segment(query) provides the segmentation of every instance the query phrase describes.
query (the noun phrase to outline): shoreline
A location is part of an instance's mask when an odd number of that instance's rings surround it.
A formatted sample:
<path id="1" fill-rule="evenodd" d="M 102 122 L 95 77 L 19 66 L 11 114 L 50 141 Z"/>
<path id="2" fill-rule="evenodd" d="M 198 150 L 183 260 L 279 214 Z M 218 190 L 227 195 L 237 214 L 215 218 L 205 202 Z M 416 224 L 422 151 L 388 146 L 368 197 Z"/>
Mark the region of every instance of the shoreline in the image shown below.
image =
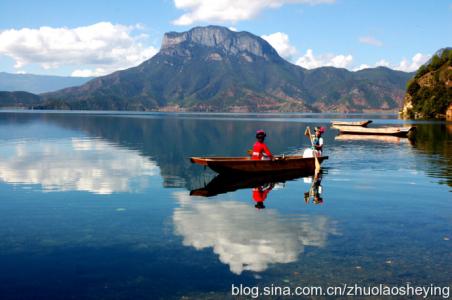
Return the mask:
<path id="1" fill-rule="evenodd" d="M 315 112 L 279 112 L 275 111 L 253 112 L 216 111 L 175 111 L 157 110 L 143 111 L 121 110 L 79 110 L 41 109 L 10 108 L 0 108 L 0 113 L 5 112 L 39 113 L 57 113 L 80 114 L 88 114 L 92 113 L 97 114 L 129 114 L 133 115 L 148 114 L 177 114 L 194 115 L 198 114 L 207 115 L 280 115 L 341 115 L 349 116 L 358 115 L 392 115 L 397 116 L 398 112 L 393 110 L 387 111 L 382 110 L 376 111 L 352 112 L 339 112 L 335 111 Z"/>
<path id="2" fill-rule="evenodd" d="M 54 115 L 81 115 L 127 116 L 158 117 L 187 117 L 205 119 L 243 120 L 270 121 L 276 121 L 329 123 L 333 120 L 352 120 L 369 119 L 375 116 L 374 124 L 451 124 L 451 121 L 435 119 L 427 119 L 423 120 L 415 119 L 404 119 L 399 117 L 398 113 L 386 112 L 360 113 L 316 112 L 283 112 L 279 113 L 269 112 L 250 112 L 246 113 L 242 112 L 178 112 L 144 111 L 108 111 L 86 110 L 40 110 L 18 109 L 0 109 L 0 115 L 5 114 Z M 377 119 L 381 117 L 386 117 L 388 118 Z"/>

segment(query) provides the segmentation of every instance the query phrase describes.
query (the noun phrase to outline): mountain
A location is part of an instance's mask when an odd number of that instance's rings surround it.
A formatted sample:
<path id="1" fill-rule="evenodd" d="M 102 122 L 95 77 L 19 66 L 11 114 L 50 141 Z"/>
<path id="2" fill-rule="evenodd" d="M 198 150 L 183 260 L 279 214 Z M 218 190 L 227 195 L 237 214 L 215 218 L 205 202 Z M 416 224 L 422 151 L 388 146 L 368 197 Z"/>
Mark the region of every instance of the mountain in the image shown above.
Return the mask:
<path id="1" fill-rule="evenodd" d="M 305 79 L 302 83 L 310 95 L 313 106 L 322 111 L 339 111 L 344 112 L 374 110 L 385 110 L 398 108 L 401 105 L 404 93 L 404 87 L 406 83 L 414 74 L 400 71 L 396 71 L 385 67 L 381 67 L 364 69 L 356 72 L 351 72 L 345 69 L 340 69 L 332 67 L 324 67 L 305 71 Z"/>
<path id="2" fill-rule="evenodd" d="M 94 79 L 79 87 L 68 88 L 58 91 L 41 95 L 44 100 L 44 104 L 34 107 L 49 109 L 126 110 L 252 111 L 361 111 L 371 109 L 394 109 L 402 106 L 405 84 L 413 74 L 395 71 L 385 68 L 368 69 L 356 72 L 330 67 L 307 70 L 284 60 L 268 42 L 248 32 L 234 32 L 221 26 L 194 27 L 183 33 L 171 32 L 164 35 L 162 46 L 158 54 L 136 67 Z"/>
<path id="3" fill-rule="evenodd" d="M 31 93 L 19 91 L 18 92 L 14 92 L 0 91 L 0 106 L 6 108 L 6 107 L 13 108 L 27 108 L 34 105 L 38 105 L 42 101 L 39 96 Z"/>
<path id="4" fill-rule="evenodd" d="M 4 72 L 0 72 L 0 91 L 7 91 L 11 92 L 16 91 L 24 91 L 37 94 L 59 90 L 67 87 L 74 86 L 78 86 L 83 84 L 93 78 L 91 77 L 74 77 L 52 76 L 44 75 L 22 74 L 13 74 Z"/>
<path id="5" fill-rule="evenodd" d="M 408 82 L 403 107 L 401 113 L 402 117 L 419 119 L 424 118 L 443 118 L 452 119 L 452 48 L 444 48 L 437 51 L 433 57 L 425 64 L 418 69 L 413 79 Z"/>

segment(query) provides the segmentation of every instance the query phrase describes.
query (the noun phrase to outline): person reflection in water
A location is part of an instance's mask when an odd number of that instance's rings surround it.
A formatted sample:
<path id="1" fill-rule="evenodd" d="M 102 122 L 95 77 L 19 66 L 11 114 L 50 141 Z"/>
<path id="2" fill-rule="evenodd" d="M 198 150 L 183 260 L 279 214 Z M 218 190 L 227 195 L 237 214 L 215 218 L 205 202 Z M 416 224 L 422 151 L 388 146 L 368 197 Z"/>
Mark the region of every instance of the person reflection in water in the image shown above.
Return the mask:
<path id="1" fill-rule="evenodd" d="M 321 204 L 323 203 L 323 199 L 321 195 L 322 193 L 322 188 L 321 184 L 322 178 L 322 174 L 323 173 L 319 172 L 314 175 L 312 179 L 312 183 L 309 192 L 304 192 L 304 199 L 307 205 L 309 203 L 311 199 L 314 204 Z"/>
<path id="2" fill-rule="evenodd" d="M 273 188 L 274 187 L 274 183 L 270 183 L 270 184 L 257 187 L 252 189 L 252 193 L 253 199 L 256 202 L 255 207 L 258 209 L 264 209 L 265 207 L 264 202 L 266 199 L 269 193 Z"/>

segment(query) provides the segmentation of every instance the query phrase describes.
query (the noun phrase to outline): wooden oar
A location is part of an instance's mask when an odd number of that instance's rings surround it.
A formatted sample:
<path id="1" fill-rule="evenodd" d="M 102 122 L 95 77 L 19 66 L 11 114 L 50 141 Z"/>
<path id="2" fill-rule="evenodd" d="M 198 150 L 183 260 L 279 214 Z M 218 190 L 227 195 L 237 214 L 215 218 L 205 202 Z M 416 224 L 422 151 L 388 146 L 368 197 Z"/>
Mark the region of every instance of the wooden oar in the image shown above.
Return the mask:
<path id="1" fill-rule="evenodd" d="M 318 158 L 316 154 L 316 151 L 314 152 L 315 149 L 311 133 L 309 126 L 308 126 L 305 131 L 305 135 L 309 137 L 313 150 L 313 155 L 315 159 L 315 171 L 317 174 L 320 170 L 320 164 Z"/>

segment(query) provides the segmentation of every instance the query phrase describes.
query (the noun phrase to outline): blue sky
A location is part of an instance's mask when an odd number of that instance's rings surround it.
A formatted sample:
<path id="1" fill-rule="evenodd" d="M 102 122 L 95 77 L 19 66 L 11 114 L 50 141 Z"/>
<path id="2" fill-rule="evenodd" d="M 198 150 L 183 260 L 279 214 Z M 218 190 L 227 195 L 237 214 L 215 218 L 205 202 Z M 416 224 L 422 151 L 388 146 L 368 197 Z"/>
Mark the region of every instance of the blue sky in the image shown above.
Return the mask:
<path id="1" fill-rule="evenodd" d="M 43 1 L 1 0 L 0 5 L 0 71 L 15 73 L 24 73 L 83 76 L 102 75 L 120 69 L 131 67 L 151 57 L 158 51 L 164 33 L 170 31 L 185 31 L 193 27 L 213 24 L 226 26 L 239 31 L 245 30 L 265 38 L 287 59 L 306 68 L 312 68 L 328 65 L 354 70 L 381 65 L 406 71 L 413 71 L 438 49 L 452 45 L 452 0 L 419 1 L 359 0 L 220 0 L 102 1 Z"/>

